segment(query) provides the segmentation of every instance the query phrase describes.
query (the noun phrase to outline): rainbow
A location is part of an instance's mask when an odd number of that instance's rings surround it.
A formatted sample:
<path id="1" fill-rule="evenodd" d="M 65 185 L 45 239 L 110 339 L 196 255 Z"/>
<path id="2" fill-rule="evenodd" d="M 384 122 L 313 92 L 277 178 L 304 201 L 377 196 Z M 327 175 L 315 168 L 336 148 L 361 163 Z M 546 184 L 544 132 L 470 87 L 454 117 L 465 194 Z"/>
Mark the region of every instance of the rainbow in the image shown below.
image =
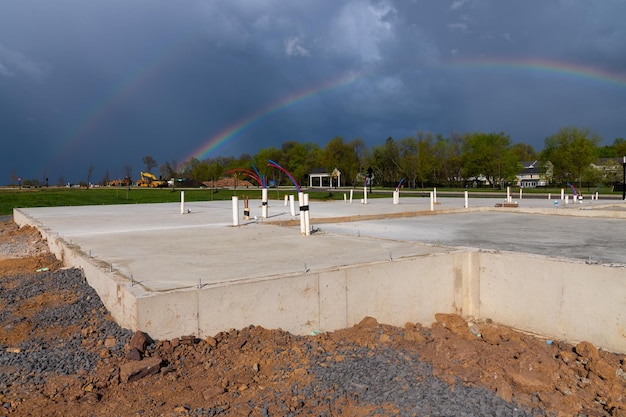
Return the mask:
<path id="1" fill-rule="evenodd" d="M 483 69 L 530 70 L 538 71 L 544 73 L 560 76 L 564 75 L 579 78 L 584 78 L 596 81 L 617 85 L 621 87 L 626 87 L 626 73 L 618 73 L 605 70 L 596 67 L 542 59 L 536 58 L 514 59 L 490 58 L 485 58 L 481 59 L 464 59 L 454 60 L 449 63 L 450 67 L 472 68 Z"/>
<path id="2" fill-rule="evenodd" d="M 256 111 L 243 117 L 216 133 L 207 140 L 203 141 L 202 145 L 185 158 L 182 161 L 188 161 L 194 158 L 200 160 L 205 159 L 213 151 L 221 145 L 262 121 L 271 115 L 283 109 L 297 104 L 313 96 L 353 83 L 363 76 L 359 73 L 348 73 L 330 81 L 308 87 L 275 101 Z"/>

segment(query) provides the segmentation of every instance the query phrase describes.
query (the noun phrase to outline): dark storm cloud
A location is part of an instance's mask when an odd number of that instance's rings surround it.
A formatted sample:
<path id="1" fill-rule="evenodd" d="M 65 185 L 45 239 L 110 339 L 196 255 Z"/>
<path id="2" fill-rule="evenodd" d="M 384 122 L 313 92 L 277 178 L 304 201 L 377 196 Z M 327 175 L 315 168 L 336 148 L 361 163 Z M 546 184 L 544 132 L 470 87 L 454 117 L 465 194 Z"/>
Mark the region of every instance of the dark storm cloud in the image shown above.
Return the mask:
<path id="1" fill-rule="evenodd" d="M 229 127 L 265 110 L 275 109 L 226 140 L 212 155 L 248 153 L 289 140 L 314 141 L 324 145 L 336 135 L 349 140 L 360 137 L 370 146 L 381 144 L 388 136 L 400 139 L 421 130 L 448 135 L 454 131 L 504 131 L 515 141 L 529 143 L 541 150 L 545 138 L 565 126 L 587 127 L 604 137 L 606 144 L 626 134 L 626 28 L 621 21 L 626 14 L 626 1 L 548 0 L 523 2 L 508 0 L 421 0 L 283 1 L 139 0 L 135 1 L 7 0 L 0 3 L 0 132 L 4 149 L 0 157 L 0 184 L 8 183 L 12 173 L 25 178 L 85 180 L 90 164 L 96 169 L 92 179 L 98 181 L 107 170 L 111 177 L 122 175 L 125 165 L 131 165 L 135 174 L 142 169 L 141 157 L 149 154 L 160 163 L 183 159 Z M 543 62 L 546 69 L 524 67 L 523 62 Z M 321 88 L 341 79 L 350 80 L 332 88 Z M 300 97 L 307 97 L 284 104 L 285 97 Z"/>

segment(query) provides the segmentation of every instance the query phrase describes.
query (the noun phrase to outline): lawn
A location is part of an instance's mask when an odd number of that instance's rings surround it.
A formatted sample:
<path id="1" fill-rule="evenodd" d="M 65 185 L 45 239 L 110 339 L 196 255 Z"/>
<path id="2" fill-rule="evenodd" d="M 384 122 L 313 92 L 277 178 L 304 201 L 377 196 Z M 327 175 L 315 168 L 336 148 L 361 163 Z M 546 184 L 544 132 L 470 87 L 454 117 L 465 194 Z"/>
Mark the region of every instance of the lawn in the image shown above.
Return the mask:
<path id="1" fill-rule="evenodd" d="M 118 187 L 120 188 L 106 187 L 89 189 L 85 188 L 21 188 L 10 187 L 0 189 L 0 215 L 11 215 L 14 208 L 94 205 L 133 204 L 179 202 L 181 198 L 180 193 L 181 189 L 161 188 Z M 241 198 L 246 195 L 251 199 L 261 199 L 261 192 L 259 188 L 218 189 L 202 188 L 184 189 L 186 202 L 221 200 L 229 200 L 235 195 Z M 348 196 L 350 192 L 346 189 L 334 190 L 305 191 L 309 194 L 310 200 L 343 200 L 344 194 Z M 269 200 L 283 200 L 286 194 L 296 194 L 295 188 L 290 187 L 269 189 L 268 196 Z M 469 193 L 479 193 L 487 196 L 502 197 L 507 191 L 486 188 L 468 189 Z M 561 193 L 559 188 L 552 189 L 525 189 L 524 194 L 546 194 L 551 193 L 555 197 Z M 426 198 L 432 189 L 416 190 L 403 189 L 402 194 Z M 392 189 L 386 189 L 374 188 L 373 192 L 367 198 L 390 197 Z M 462 196 L 464 189 L 439 188 L 440 195 Z M 363 188 L 355 188 L 353 198 L 358 200 L 363 197 Z M 598 189 L 601 195 L 618 195 L 610 189 Z M 512 196 L 519 192 L 519 188 L 511 188 Z M 595 190 L 583 190 L 586 195 Z M 564 189 L 567 195 L 571 194 L 570 189 Z"/>
<path id="2" fill-rule="evenodd" d="M 113 188 L 109 187 L 88 189 L 84 188 L 52 188 L 6 188 L 0 189 L 0 215 L 11 215 L 14 208 L 99 205 L 177 202 L 181 201 L 181 189 L 161 188 Z M 221 200 L 229 200 L 235 195 L 240 197 L 247 196 L 251 199 L 261 199 L 261 190 L 257 188 L 251 189 L 195 189 L 184 189 L 186 202 Z M 287 189 L 270 189 L 267 197 L 271 200 L 284 199 L 285 194 L 296 194 L 295 190 L 291 188 Z M 311 199 L 343 199 L 343 193 L 330 193 L 326 191 L 309 193 Z M 355 193 L 355 197 L 361 194 Z"/>

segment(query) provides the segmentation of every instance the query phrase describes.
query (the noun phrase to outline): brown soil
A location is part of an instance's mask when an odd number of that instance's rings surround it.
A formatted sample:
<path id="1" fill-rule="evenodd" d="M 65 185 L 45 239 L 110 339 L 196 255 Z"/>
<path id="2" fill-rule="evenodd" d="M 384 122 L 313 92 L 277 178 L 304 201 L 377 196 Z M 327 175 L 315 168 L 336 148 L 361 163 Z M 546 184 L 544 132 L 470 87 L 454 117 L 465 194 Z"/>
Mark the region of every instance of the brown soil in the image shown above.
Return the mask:
<path id="1" fill-rule="evenodd" d="M 198 409 L 222 411 L 216 414 L 239 416 L 284 415 L 287 408 L 294 415 L 395 415 L 397 411 L 392 404 L 367 404 L 355 395 L 329 401 L 314 402 L 292 394 L 294 386 L 305 386 L 311 383 L 312 351 L 330 354 L 334 363 L 342 362 L 346 346 L 389 350 L 418 355 L 421 361 L 432 365 L 433 374 L 452 385 L 464 384 L 486 388 L 506 400 L 528 409 L 543 410 L 547 415 L 626 416 L 626 361 L 625 356 L 602 351 L 585 342 L 575 345 L 559 341 L 551 342 L 490 323 L 470 323 L 455 315 L 439 314 L 433 324 L 408 323 L 402 328 L 380 324 L 368 317 L 357 326 L 336 332 L 300 337 L 282 331 L 253 327 L 238 330 L 232 329 L 201 340 L 191 336 L 152 344 L 137 332 L 127 344 L 125 356 L 110 354 L 107 334 L 97 339 L 89 332 L 96 317 L 85 311 L 83 328 L 50 328 L 45 336 L 57 339 L 70 332 L 79 332 L 84 336 L 83 347 L 97 353 L 100 360 L 93 372 L 78 371 L 75 375 L 51 376 L 42 384 L 16 383 L 0 392 L 0 415 L 67 416 L 169 416 L 196 415 Z M 29 228 L 18 229 L 11 221 L 0 224 L 0 290 L 21 285 L 19 276 L 43 270 L 55 271 L 62 265 L 46 251 L 37 230 Z M 60 289 L 56 292 L 40 294 L 9 305 L 0 294 L 0 312 L 10 309 L 13 317 L 27 318 L 13 326 L 0 323 L 0 350 L 19 353 L 18 344 L 29 338 L 42 336 L 41 331 L 33 333 L 31 319 L 39 309 L 48 309 L 81 296 L 70 289 Z M 42 279 L 50 279 L 55 274 L 41 274 Z M 0 378 L 11 369 L 0 369 Z"/>

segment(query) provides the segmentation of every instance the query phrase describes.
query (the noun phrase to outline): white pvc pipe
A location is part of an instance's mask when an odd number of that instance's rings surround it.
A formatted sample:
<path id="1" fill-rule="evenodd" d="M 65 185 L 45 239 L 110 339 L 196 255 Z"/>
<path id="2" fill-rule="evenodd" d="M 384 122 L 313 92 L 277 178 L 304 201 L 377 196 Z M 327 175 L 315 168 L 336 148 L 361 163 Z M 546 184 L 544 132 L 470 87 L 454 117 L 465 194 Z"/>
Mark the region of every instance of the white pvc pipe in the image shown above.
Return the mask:
<path id="1" fill-rule="evenodd" d="M 232 200 L 232 208 L 233 222 L 233 226 L 237 226 L 239 225 L 238 208 L 238 197 L 233 195 Z"/>
<path id="2" fill-rule="evenodd" d="M 399 190 L 394 190 L 393 193 L 393 204 L 395 205 L 399 204 Z"/>
<path id="3" fill-rule="evenodd" d="M 511 187 L 507 186 L 507 195 L 506 200 L 507 202 L 511 202 L 510 188 Z"/>
<path id="4" fill-rule="evenodd" d="M 181 191 L 181 198 L 180 209 L 180 213 L 183 214 L 185 213 L 184 200 L 184 191 Z"/>
<path id="5" fill-rule="evenodd" d="M 262 188 L 262 217 L 267 219 L 268 215 L 268 189 L 266 188 Z"/>
<path id="6" fill-rule="evenodd" d="M 437 189 L 438 188 L 434 187 L 433 194 L 433 199 L 434 203 L 437 203 Z"/>
<path id="7" fill-rule="evenodd" d="M 599 194 L 597 191 L 595 194 L 595 200 L 597 201 L 599 198 Z"/>
<path id="8" fill-rule="evenodd" d="M 564 198 L 564 189 L 561 189 L 561 200 L 564 200 L 565 196 Z"/>
<path id="9" fill-rule="evenodd" d="M 548 200 L 551 200 L 551 193 L 549 193 L 548 196 Z"/>
<path id="10" fill-rule="evenodd" d="M 367 186 L 364 186 L 364 196 L 363 203 L 366 204 L 367 204 Z"/>
<path id="11" fill-rule="evenodd" d="M 434 211 L 434 195 L 433 191 L 431 191 L 429 192 L 430 196 L 430 211 Z"/>
<path id="12" fill-rule="evenodd" d="M 300 192 L 298 194 L 299 209 L 300 223 L 300 230 L 301 234 L 305 234 L 306 230 L 305 226 L 305 222 L 303 210 L 304 202 L 304 193 Z"/>
<path id="13" fill-rule="evenodd" d="M 289 199 L 290 211 L 292 217 L 295 217 L 296 214 L 295 209 L 294 195 L 289 195 Z"/>
<path id="14" fill-rule="evenodd" d="M 565 205 L 568 205 L 569 203 L 569 196 L 565 196 Z"/>
<path id="15" fill-rule="evenodd" d="M 309 199 L 309 194 L 304 194 L 304 204 L 306 209 L 304 213 L 305 223 L 305 236 L 309 236 L 311 232 L 310 221 Z"/>
<path id="16" fill-rule="evenodd" d="M 469 208 L 469 204 L 468 191 L 465 191 L 464 194 L 464 208 Z"/>
<path id="17" fill-rule="evenodd" d="M 353 199 L 353 195 L 354 189 L 351 189 L 350 192 L 350 197 L 349 201 L 351 205 Z"/>
<path id="18" fill-rule="evenodd" d="M 519 191 L 519 195 L 520 201 L 523 197 L 523 190 L 521 187 Z"/>
<path id="19" fill-rule="evenodd" d="M 288 196 L 289 195 L 285 194 L 284 199 L 284 206 L 286 207 L 288 204 L 289 198 L 288 200 Z"/>

